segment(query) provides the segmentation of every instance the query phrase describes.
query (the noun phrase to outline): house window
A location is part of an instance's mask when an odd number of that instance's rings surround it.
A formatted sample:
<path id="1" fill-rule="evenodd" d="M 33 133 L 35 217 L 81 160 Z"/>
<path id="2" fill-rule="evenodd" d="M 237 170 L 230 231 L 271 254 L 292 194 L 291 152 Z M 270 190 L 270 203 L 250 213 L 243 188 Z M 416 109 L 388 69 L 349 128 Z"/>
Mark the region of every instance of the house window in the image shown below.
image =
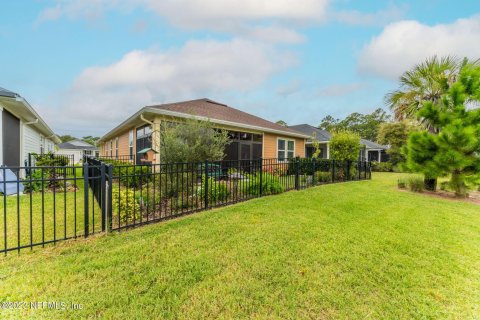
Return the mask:
<path id="1" fill-rule="evenodd" d="M 255 134 L 244 132 L 239 132 L 229 131 L 228 134 L 230 142 L 226 147 L 224 152 L 225 156 L 224 160 L 256 160 L 262 158 L 262 154 L 263 134 Z"/>
<path id="2" fill-rule="evenodd" d="M 141 163 L 141 159 L 143 158 L 143 154 L 139 154 L 139 152 L 143 150 L 148 148 L 152 148 L 152 130 L 150 125 L 146 125 L 141 127 L 137 128 L 136 133 L 136 163 Z"/>
<path id="3" fill-rule="evenodd" d="M 115 141 L 115 156 L 117 160 L 118 158 L 118 152 L 119 142 L 119 138 L 117 137 Z"/>
<path id="4" fill-rule="evenodd" d="M 280 161 L 287 159 L 293 158 L 294 156 L 295 145 L 295 141 L 293 140 L 282 139 L 278 139 L 277 144 L 277 156 Z"/>
<path id="5" fill-rule="evenodd" d="M 40 136 L 40 154 L 44 154 L 45 150 L 45 138 L 42 136 Z"/>
<path id="6" fill-rule="evenodd" d="M 133 156 L 134 152 L 133 147 L 134 131 L 132 130 L 130 130 L 129 133 L 129 159 L 132 160 L 133 160 Z"/>
<path id="7" fill-rule="evenodd" d="M 110 157 L 113 157 L 113 142 L 111 139 L 110 144 Z"/>

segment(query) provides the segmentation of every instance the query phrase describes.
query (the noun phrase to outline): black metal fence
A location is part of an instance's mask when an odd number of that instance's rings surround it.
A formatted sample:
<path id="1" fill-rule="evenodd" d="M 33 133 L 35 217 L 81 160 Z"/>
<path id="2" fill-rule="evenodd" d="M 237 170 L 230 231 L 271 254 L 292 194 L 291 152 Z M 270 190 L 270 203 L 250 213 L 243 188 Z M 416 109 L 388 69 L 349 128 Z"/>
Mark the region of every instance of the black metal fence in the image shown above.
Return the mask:
<path id="1" fill-rule="evenodd" d="M 100 185 L 101 177 L 91 176 L 82 167 L 72 166 L 44 166 L 40 167 L 0 167 L 1 178 L 0 185 L 0 216 L 0 235 L 0 252 L 6 252 L 42 246 L 64 240 L 85 236 L 102 230 L 101 221 L 102 209 L 93 196 L 91 189 L 84 187 L 95 181 Z"/>
<path id="2" fill-rule="evenodd" d="M 264 159 L 252 161 L 225 161 L 140 165 L 110 163 L 92 158 L 86 158 L 83 167 L 19 167 L 12 170 L 15 176 L 8 178 L 7 169 L 2 167 L 3 174 L 3 201 L 0 205 L 3 215 L 0 227 L 3 232 L 3 240 L 0 244 L 0 252 L 6 253 L 10 251 L 31 248 L 81 236 L 86 237 L 93 233 L 125 229 L 250 199 L 323 184 L 371 179 L 371 165 L 367 162 L 344 162 L 331 160 L 296 158 L 284 161 L 277 159 Z M 21 195 L 21 188 L 25 188 L 25 194 Z M 26 169 L 30 169 L 31 174 L 26 174 Z M 8 196 L 7 188 L 13 195 Z"/>

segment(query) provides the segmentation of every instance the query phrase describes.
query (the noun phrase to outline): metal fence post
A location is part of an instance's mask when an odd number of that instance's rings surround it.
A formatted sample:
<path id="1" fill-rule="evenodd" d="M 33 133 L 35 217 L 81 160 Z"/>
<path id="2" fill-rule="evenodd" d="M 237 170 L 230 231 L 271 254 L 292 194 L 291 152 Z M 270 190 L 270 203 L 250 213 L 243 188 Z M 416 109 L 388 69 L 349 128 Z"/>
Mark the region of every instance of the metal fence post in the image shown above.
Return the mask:
<path id="1" fill-rule="evenodd" d="M 335 182 L 335 160 L 332 160 L 332 182 Z"/>
<path id="2" fill-rule="evenodd" d="M 351 180 L 350 179 L 350 173 L 351 161 L 349 160 L 347 160 L 347 164 L 346 173 L 347 181 Z"/>
<path id="3" fill-rule="evenodd" d="M 209 206 L 208 191 L 209 186 L 208 181 L 209 177 L 208 176 L 208 160 L 206 160 L 204 164 L 205 167 L 204 170 L 205 179 L 204 184 L 204 203 L 205 209 L 208 209 Z"/>
<path id="4" fill-rule="evenodd" d="M 263 158 L 261 158 L 259 159 L 260 169 L 259 167 L 260 175 L 260 179 L 259 194 L 261 198 L 263 194 Z"/>
<path id="5" fill-rule="evenodd" d="M 89 173 L 88 163 L 86 161 L 83 165 L 84 195 L 84 236 L 88 238 L 89 230 L 89 185 L 88 181 Z"/>
<path id="6" fill-rule="evenodd" d="M 106 176 L 106 171 L 105 164 L 102 162 L 100 166 L 100 177 L 101 181 L 100 194 L 101 203 L 100 204 L 101 208 L 102 228 L 102 232 L 105 232 L 107 223 L 106 218 L 107 220 L 106 209 L 107 209 L 106 204 L 106 192 L 107 188 L 106 183 L 107 185 Z"/>
<path id="7" fill-rule="evenodd" d="M 106 218 L 107 232 L 111 232 L 112 230 L 112 207 L 113 209 L 112 200 L 112 194 L 113 178 L 112 180 L 113 172 L 113 165 L 109 164 L 111 165 L 107 165 L 106 169 L 107 173 L 106 182 Z"/>
<path id="8" fill-rule="evenodd" d="M 299 171 L 300 159 L 301 158 L 297 157 L 295 159 L 295 189 L 298 190 L 300 189 L 299 180 Z"/>
<path id="9" fill-rule="evenodd" d="M 316 157 L 312 158 L 312 185 L 314 186 L 316 183 L 315 179 L 316 167 L 316 158 L 314 158 Z"/>

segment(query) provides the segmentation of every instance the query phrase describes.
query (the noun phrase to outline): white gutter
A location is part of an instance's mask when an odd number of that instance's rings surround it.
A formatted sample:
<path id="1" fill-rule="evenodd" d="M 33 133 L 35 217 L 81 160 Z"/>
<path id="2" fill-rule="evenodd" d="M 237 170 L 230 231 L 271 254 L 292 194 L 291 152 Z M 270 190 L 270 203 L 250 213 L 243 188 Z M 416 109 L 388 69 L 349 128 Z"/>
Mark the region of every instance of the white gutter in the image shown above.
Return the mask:
<path id="1" fill-rule="evenodd" d="M 36 124 L 40 121 L 39 120 L 37 117 L 34 121 L 24 123 L 24 125 L 27 125 Z"/>

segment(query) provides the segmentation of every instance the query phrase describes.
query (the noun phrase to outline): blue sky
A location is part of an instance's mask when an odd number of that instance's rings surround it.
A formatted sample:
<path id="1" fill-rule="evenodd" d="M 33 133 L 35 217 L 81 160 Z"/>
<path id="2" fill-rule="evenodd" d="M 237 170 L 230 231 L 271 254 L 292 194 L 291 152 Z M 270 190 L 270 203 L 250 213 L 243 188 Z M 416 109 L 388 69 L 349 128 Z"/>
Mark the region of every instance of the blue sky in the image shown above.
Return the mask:
<path id="1" fill-rule="evenodd" d="M 37 1 L 3 1 L 0 14 L 1 66 L 0 86 L 19 93 L 29 101 L 57 133 L 79 136 L 103 134 L 145 105 L 208 97 L 273 121 L 283 119 L 289 124 L 308 123 L 316 126 L 326 114 L 342 117 L 352 112 L 370 112 L 382 106 L 385 93 L 396 88 L 396 80 L 403 71 L 433 54 L 480 58 L 480 3 L 476 1 L 437 1 L 257 0 L 95 0 Z"/>

